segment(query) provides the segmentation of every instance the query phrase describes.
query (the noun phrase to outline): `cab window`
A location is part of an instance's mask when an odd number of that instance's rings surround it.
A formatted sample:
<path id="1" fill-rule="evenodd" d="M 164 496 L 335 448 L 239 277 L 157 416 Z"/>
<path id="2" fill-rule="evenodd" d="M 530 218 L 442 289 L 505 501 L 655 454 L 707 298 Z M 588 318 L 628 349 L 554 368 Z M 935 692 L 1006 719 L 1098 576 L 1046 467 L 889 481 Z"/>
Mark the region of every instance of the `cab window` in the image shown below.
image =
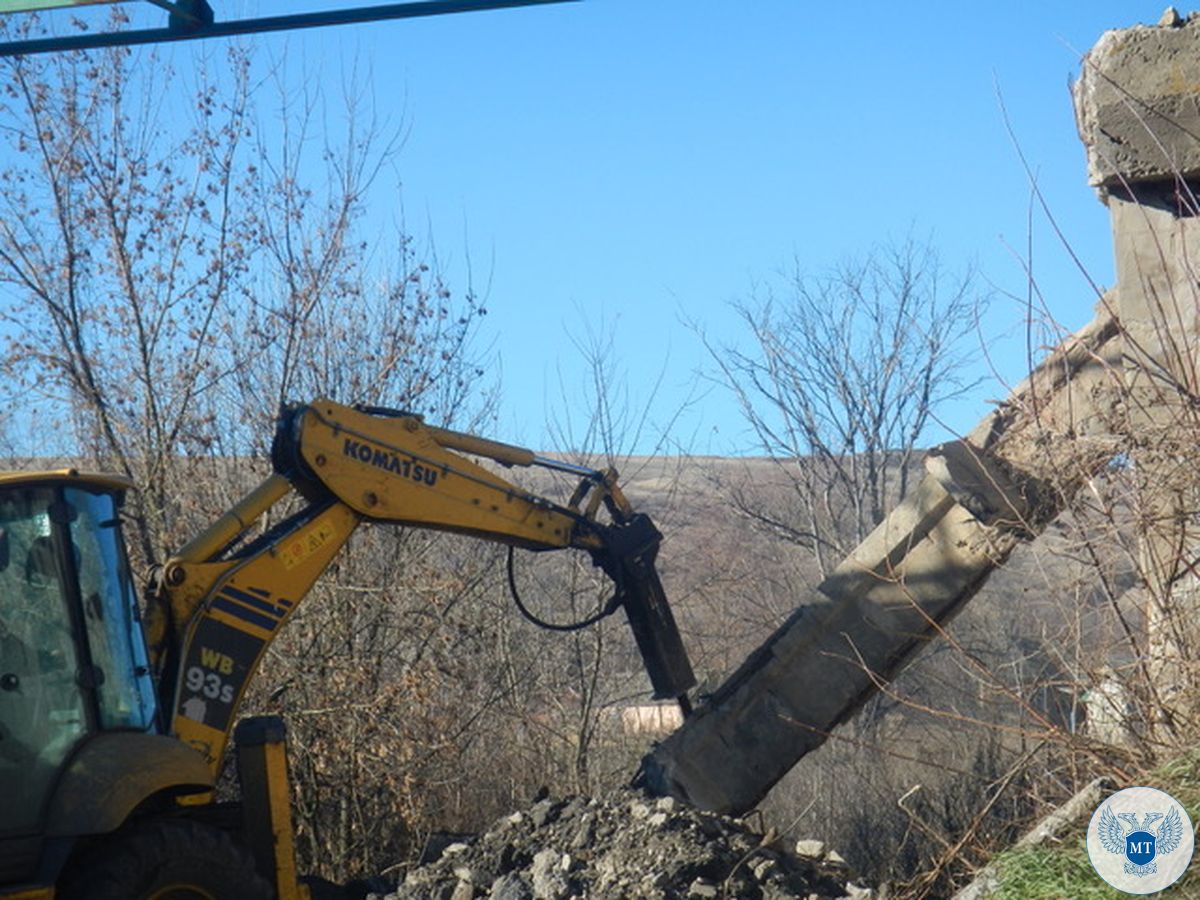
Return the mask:
<path id="1" fill-rule="evenodd" d="M 88 729 L 84 694 L 77 678 L 79 664 L 60 549 L 50 515 L 58 493 L 50 488 L 19 487 L 0 491 L 0 678 L 0 835 L 37 831 L 44 802 L 64 761 Z"/>
<path id="2" fill-rule="evenodd" d="M 116 503 L 111 495 L 68 490 L 66 495 L 74 557 L 79 579 L 79 591 L 95 677 L 101 728 L 106 729 L 130 728 L 147 731 L 154 723 L 155 701 L 135 591 L 127 569 L 125 552 L 121 539 Z"/>

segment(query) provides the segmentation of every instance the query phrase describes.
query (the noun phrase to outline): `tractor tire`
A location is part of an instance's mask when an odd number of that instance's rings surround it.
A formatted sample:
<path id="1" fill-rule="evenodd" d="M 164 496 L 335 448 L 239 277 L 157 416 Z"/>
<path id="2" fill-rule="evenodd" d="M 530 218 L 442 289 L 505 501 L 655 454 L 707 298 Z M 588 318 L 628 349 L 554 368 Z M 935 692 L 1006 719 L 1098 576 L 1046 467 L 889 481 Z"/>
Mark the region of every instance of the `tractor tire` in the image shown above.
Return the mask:
<path id="1" fill-rule="evenodd" d="M 269 900 L 274 897 L 274 889 L 257 871 L 249 851 L 238 846 L 227 832 L 194 821 L 166 819 L 139 826 L 126 833 L 116 835 L 91 848 L 78 864 L 71 866 L 57 895 L 64 900 Z"/>

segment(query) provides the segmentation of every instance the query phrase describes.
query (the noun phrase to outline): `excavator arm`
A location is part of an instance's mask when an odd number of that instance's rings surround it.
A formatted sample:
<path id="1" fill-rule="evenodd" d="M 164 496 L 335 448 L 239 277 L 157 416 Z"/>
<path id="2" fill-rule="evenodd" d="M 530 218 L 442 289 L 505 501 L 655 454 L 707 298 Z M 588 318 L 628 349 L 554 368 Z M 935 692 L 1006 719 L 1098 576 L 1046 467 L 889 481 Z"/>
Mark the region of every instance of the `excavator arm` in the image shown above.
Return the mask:
<path id="1" fill-rule="evenodd" d="M 654 565 L 661 535 L 647 516 L 634 512 L 616 482 L 616 472 L 589 469 L 536 455 L 530 450 L 426 425 L 419 416 L 389 410 L 349 408 L 326 399 L 283 409 L 272 449 L 274 472 L 164 566 L 147 615 L 148 642 L 171 732 L 203 753 L 214 773 L 219 765 L 242 698 L 264 652 L 357 527 L 365 521 L 449 531 L 535 551 L 583 550 L 614 582 L 613 604 L 624 608 L 657 698 L 677 698 L 684 706 L 695 679 Z M 580 477 L 578 489 L 562 504 L 522 489 L 472 460 L 468 455 L 510 466 L 550 468 Z M 246 540 L 257 521 L 298 494 L 304 502 L 265 533 Z"/>

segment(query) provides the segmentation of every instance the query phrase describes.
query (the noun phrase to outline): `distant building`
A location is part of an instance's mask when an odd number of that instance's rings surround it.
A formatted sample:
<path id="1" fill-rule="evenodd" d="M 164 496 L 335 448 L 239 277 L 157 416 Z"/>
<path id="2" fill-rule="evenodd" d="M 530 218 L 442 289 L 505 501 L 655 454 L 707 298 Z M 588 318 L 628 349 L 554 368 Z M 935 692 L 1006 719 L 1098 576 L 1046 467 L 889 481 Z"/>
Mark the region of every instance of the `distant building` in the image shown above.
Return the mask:
<path id="1" fill-rule="evenodd" d="M 645 736 L 656 737 L 668 735 L 681 726 L 683 722 L 682 712 L 676 703 L 664 703 L 662 704 L 646 704 L 623 707 L 619 710 L 621 731 L 625 736 Z"/>

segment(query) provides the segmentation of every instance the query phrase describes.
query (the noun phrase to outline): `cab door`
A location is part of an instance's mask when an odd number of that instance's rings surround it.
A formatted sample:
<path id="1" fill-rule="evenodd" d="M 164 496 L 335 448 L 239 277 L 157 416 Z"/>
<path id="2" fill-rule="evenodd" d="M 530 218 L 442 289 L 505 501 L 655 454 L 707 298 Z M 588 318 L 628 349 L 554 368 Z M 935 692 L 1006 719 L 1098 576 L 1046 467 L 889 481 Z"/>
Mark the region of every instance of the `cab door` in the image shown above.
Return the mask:
<path id="1" fill-rule="evenodd" d="M 120 530 L 119 509 L 122 490 L 100 476 L 93 480 L 70 473 L 0 476 L 0 884 L 30 877 L 37 865 L 49 818 L 55 817 L 58 829 L 74 834 L 59 807 L 50 805 L 65 770 L 85 754 L 91 737 L 113 732 L 153 733 L 157 730 L 156 701 L 137 604 Z M 88 798 L 75 797 L 71 808 L 80 810 L 82 827 L 97 820 L 88 812 Z"/>
<path id="2" fill-rule="evenodd" d="M 70 753 L 92 727 L 81 669 L 82 662 L 67 577 L 63 567 L 65 530 L 56 527 L 51 517 L 61 494 L 54 486 L 16 486 L 0 491 L 0 798 L 0 837 L 39 832 L 44 808 L 57 774 Z"/>

